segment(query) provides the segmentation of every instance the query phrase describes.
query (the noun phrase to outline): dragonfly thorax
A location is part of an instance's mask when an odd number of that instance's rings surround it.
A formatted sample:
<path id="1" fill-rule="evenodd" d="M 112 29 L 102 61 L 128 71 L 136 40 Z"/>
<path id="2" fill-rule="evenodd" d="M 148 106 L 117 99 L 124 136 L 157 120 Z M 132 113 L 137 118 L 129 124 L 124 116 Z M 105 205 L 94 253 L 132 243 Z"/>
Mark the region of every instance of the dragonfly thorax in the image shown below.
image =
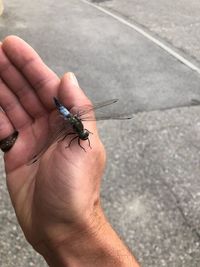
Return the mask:
<path id="1" fill-rule="evenodd" d="M 83 124 L 80 118 L 79 118 L 75 115 L 69 114 L 68 119 L 68 120 L 73 128 L 75 133 L 78 135 L 79 139 L 83 140 L 87 140 L 90 133 L 87 129 L 85 129 Z"/>

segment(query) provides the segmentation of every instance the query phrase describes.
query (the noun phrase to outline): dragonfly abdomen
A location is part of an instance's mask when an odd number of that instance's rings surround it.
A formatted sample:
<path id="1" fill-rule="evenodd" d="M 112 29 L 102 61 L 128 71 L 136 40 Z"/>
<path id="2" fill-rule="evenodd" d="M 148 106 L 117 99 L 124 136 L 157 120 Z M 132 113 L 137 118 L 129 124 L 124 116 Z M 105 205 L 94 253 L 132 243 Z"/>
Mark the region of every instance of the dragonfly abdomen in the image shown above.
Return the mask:
<path id="1" fill-rule="evenodd" d="M 54 97 L 54 102 L 61 115 L 65 118 L 66 118 L 70 117 L 70 113 L 67 108 L 60 104 L 60 102 L 56 99 L 58 98 Z"/>

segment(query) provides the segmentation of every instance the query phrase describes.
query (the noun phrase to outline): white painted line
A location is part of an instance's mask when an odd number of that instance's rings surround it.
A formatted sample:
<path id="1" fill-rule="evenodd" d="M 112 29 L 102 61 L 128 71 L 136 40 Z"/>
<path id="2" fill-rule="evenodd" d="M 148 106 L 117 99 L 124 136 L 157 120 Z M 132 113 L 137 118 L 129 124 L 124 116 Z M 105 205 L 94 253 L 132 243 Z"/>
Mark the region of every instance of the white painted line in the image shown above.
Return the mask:
<path id="1" fill-rule="evenodd" d="M 95 8 L 108 15 L 122 23 L 129 27 L 133 29 L 148 39 L 157 45 L 170 54 L 178 60 L 187 66 L 191 69 L 195 71 L 199 74 L 200 74 L 200 68 L 195 65 L 187 59 L 168 46 L 148 33 L 143 29 L 133 23 L 129 22 L 113 13 L 109 11 L 104 8 L 97 5 L 86 0 L 79 0 Z"/>

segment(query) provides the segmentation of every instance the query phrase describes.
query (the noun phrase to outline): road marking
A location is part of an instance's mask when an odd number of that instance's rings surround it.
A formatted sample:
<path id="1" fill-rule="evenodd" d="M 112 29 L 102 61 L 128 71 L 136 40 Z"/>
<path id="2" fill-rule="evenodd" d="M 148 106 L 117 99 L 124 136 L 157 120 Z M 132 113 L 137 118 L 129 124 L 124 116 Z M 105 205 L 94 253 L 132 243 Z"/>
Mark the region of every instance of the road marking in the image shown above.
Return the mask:
<path id="1" fill-rule="evenodd" d="M 86 0 L 80 0 L 80 1 L 93 7 L 108 15 L 129 27 L 133 29 L 151 41 L 167 52 L 181 62 L 187 66 L 191 69 L 195 71 L 199 74 L 200 74 L 200 68 L 181 55 L 171 48 L 157 39 L 153 36 L 137 25 L 136 25 L 133 23 L 127 21 L 123 18 L 109 11 L 104 8 L 97 5 Z"/>

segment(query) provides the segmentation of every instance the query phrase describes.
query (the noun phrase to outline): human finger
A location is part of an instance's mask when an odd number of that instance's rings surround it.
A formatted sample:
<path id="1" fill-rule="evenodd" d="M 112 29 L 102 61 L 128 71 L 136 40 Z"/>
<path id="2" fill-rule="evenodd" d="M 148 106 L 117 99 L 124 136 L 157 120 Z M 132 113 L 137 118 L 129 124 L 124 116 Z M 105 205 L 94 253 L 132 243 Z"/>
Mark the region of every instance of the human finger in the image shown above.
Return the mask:
<path id="1" fill-rule="evenodd" d="M 13 133 L 15 129 L 14 128 L 8 117 L 6 115 L 1 109 L 0 111 L 0 140 L 1 140 L 7 137 Z"/>
<path id="2" fill-rule="evenodd" d="M 58 96 L 66 106 L 69 110 L 70 109 L 77 106 L 90 105 L 91 103 L 87 96 L 85 95 L 83 91 L 79 86 L 76 76 L 72 72 L 68 72 L 62 77 L 61 82 L 59 87 Z"/>
<path id="3" fill-rule="evenodd" d="M 30 116 L 36 118 L 40 116 L 44 113 L 46 112 L 44 107 L 36 94 L 31 86 L 25 78 L 11 62 L 5 54 L 0 43 L 0 76 L 12 92 L 16 95 L 26 112 L 28 112 Z"/>
<path id="4" fill-rule="evenodd" d="M 32 119 L 27 113 L 21 105 L 19 101 L 16 96 L 12 93 L 5 83 L 3 82 L 1 78 L 0 79 L 0 106 L 6 114 L 6 115 L 9 119 L 15 129 L 19 130 L 19 129 L 24 127 L 24 126 L 32 123 Z"/>
<path id="5" fill-rule="evenodd" d="M 46 66 L 40 57 L 33 48 L 20 38 L 16 36 L 8 36 L 3 42 L 2 46 L 3 50 L 9 59 L 15 66 L 24 76 L 32 86 L 35 90 L 41 101 L 46 108 L 50 109 L 55 108 L 52 101 L 53 97 L 57 94 L 57 89 L 60 81 L 57 75 L 50 69 Z"/>

